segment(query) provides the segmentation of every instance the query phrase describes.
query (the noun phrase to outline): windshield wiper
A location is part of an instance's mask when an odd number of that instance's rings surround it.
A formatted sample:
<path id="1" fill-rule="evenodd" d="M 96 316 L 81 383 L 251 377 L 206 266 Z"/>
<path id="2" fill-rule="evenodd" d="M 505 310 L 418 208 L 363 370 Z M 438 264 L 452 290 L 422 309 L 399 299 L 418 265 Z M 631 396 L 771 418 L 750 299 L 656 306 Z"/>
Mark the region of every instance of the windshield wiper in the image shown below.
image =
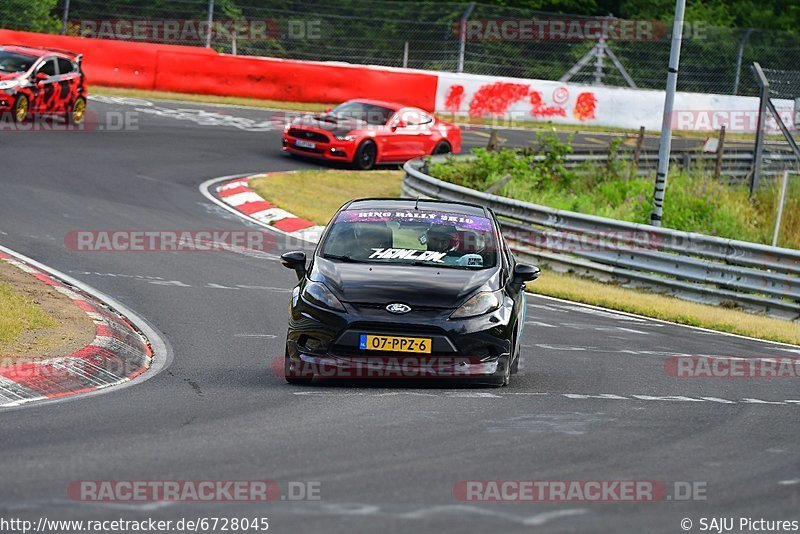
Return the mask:
<path id="1" fill-rule="evenodd" d="M 347 255 L 324 254 L 321 256 L 326 259 L 340 260 L 341 261 L 355 263 L 361 263 L 361 261 L 353 258 Z"/>

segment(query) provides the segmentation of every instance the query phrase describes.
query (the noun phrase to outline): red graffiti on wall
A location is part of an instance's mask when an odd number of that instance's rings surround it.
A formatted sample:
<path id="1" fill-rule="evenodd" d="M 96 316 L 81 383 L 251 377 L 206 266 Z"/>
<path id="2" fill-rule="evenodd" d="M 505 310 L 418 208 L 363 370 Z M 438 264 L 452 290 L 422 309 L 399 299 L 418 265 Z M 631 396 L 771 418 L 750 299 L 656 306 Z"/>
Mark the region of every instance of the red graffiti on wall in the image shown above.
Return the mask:
<path id="1" fill-rule="evenodd" d="M 469 110 L 470 117 L 479 117 L 487 115 L 501 115 L 507 112 L 509 107 L 515 103 L 524 100 L 528 95 L 529 89 L 529 85 L 500 82 L 482 86 L 474 95 L 470 103 Z"/>
<path id="2" fill-rule="evenodd" d="M 530 114 L 535 117 L 548 117 L 557 116 L 566 117 L 566 110 L 558 106 L 547 106 L 543 101 L 541 92 L 537 91 L 531 91 L 530 96 L 530 101 L 532 108 Z"/>
<path id="3" fill-rule="evenodd" d="M 461 85 L 454 85 L 449 88 L 446 96 L 445 105 L 445 110 L 454 113 L 460 111 L 461 106 L 465 95 L 464 92 L 464 87 Z"/>
<path id="4" fill-rule="evenodd" d="M 586 92 L 579 94 L 573 112 L 574 116 L 579 120 L 583 121 L 595 118 L 595 114 L 597 99 L 593 92 Z"/>

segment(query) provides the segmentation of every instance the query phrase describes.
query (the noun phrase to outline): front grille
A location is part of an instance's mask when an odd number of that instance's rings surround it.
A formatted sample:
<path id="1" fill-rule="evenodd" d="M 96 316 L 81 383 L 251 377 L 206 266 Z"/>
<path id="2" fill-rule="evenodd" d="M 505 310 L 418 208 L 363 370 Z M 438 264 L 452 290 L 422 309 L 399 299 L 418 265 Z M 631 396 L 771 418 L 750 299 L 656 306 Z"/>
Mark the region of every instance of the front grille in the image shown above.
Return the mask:
<path id="1" fill-rule="evenodd" d="M 302 151 L 316 154 L 320 154 L 324 153 L 324 150 L 315 148 L 310 148 L 297 146 L 295 145 L 291 145 L 291 148 L 294 150 Z"/>
<path id="2" fill-rule="evenodd" d="M 288 133 L 289 136 L 300 139 L 323 143 L 327 143 L 331 141 L 328 136 L 322 133 L 307 130 L 303 130 L 295 128 L 291 128 Z"/>
<path id="3" fill-rule="evenodd" d="M 382 304 L 353 302 L 354 305 L 361 309 L 375 309 L 384 310 L 388 314 L 394 316 L 398 316 L 400 315 L 392 314 L 386 310 L 386 306 L 390 303 Z M 404 315 L 412 314 L 415 312 L 439 312 L 448 308 L 429 306 L 422 306 L 416 305 L 411 307 L 411 311 Z"/>

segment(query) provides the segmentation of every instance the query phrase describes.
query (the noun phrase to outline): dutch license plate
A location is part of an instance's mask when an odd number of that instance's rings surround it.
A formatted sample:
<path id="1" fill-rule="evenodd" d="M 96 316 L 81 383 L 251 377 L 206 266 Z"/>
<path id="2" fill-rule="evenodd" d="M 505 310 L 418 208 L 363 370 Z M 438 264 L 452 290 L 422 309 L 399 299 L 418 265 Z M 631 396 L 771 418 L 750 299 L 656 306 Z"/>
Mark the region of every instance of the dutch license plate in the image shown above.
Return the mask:
<path id="1" fill-rule="evenodd" d="M 428 338 L 404 337 L 363 334 L 362 334 L 360 336 L 360 349 L 369 350 L 399 352 L 424 353 L 432 353 L 432 340 Z"/>
<path id="2" fill-rule="evenodd" d="M 317 145 L 313 142 L 304 140 L 296 139 L 295 141 L 295 145 L 299 147 L 304 148 L 314 149 Z"/>

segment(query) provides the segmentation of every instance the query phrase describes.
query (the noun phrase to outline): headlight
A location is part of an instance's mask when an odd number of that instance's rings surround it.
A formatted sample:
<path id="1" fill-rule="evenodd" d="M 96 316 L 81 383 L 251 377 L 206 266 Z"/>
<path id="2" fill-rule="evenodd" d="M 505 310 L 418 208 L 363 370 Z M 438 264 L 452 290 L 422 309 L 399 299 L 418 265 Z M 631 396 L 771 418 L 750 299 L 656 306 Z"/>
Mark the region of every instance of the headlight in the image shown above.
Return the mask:
<path id="1" fill-rule="evenodd" d="M 9 80 L 5 81 L 0 81 L 0 90 L 11 89 L 19 85 L 19 80 Z"/>
<path id="2" fill-rule="evenodd" d="M 333 310 L 342 312 L 346 311 L 342 304 L 324 284 L 317 282 L 309 282 L 305 287 L 302 293 L 302 297 L 307 301 L 315 305 Z"/>
<path id="3" fill-rule="evenodd" d="M 347 134 L 348 135 L 334 135 L 335 138 L 340 141 L 354 141 L 356 138 L 356 136 Z"/>
<path id="4" fill-rule="evenodd" d="M 502 291 L 494 292 L 482 292 L 475 295 L 459 308 L 451 314 L 450 318 L 463 318 L 472 317 L 485 314 L 497 309 L 501 306 Z"/>

